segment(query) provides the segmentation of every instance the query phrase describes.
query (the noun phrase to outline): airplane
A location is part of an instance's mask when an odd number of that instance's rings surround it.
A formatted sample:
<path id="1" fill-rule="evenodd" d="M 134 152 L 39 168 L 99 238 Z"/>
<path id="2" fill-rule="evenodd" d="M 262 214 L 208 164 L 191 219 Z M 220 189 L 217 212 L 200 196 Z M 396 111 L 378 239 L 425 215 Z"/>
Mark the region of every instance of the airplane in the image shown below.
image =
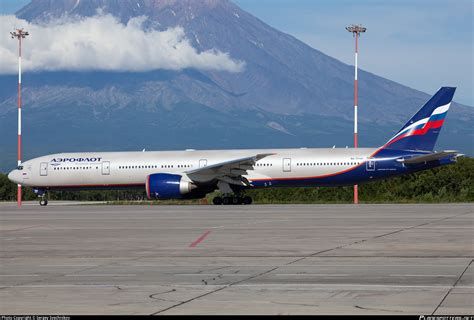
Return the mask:
<path id="1" fill-rule="evenodd" d="M 254 188 L 338 186 L 353 185 L 416 172 L 454 163 L 461 154 L 453 150 L 435 152 L 434 147 L 448 111 L 456 88 L 452 87 L 443 87 L 387 142 L 379 148 L 312 148 L 228 150 L 199 150 L 170 151 L 57 153 L 36 158 L 25 162 L 9 173 L 8 178 L 16 184 L 32 187 L 41 199 L 40 205 L 45 206 L 48 202 L 45 196 L 48 191 L 63 190 L 144 188 L 149 199 L 196 199 L 203 198 L 209 193 L 219 190 L 224 196 L 218 196 L 213 199 L 214 205 L 251 204 L 253 199 L 245 194 L 245 190 Z"/>

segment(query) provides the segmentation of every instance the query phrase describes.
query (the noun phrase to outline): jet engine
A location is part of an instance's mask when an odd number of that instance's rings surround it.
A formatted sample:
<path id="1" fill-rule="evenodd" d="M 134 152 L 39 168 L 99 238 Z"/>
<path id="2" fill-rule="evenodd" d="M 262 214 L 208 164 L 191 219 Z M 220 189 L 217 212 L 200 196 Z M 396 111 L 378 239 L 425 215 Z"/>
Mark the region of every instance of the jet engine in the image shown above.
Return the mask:
<path id="1" fill-rule="evenodd" d="M 149 199 L 178 199 L 182 198 L 196 188 L 196 185 L 191 182 L 187 177 L 181 175 L 162 173 L 158 173 L 156 174 L 152 174 L 147 177 L 146 184 L 146 189 L 147 195 Z"/>

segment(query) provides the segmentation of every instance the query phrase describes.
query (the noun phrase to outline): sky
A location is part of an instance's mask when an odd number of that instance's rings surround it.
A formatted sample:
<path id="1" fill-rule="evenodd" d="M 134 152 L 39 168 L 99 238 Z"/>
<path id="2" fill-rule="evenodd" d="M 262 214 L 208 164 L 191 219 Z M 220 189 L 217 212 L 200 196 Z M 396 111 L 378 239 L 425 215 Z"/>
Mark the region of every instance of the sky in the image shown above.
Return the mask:
<path id="1" fill-rule="evenodd" d="M 273 27 L 291 35 L 319 50 L 350 65 L 354 65 L 354 39 L 344 28 L 350 24 L 361 24 L 368 28 L 359 41 L 359 67 L 365 70 L 432 95 L 442 86 L 458 86 L 454 100 L 474 107 L 474 67 L 473 63 L 474 43 L 474 23 L 473 19 L 474 1 L 468 0 L 316 0 L 233 0 L 239 6 Z"/>
<path id="2" fill-rule="evenodd" d="M 360 68 L 432 95 L 441 86 L 458 86 L 455 101 L 474 106 L 474 57 L 474 22 L 473 17 L 474 1 L 470 0 L 357 0 L 233 0 L 237 5 L 271 26 L 290 35 L 327 54 L 348 64 L 354 65 L 354 41 L 345 28 L 349 24 L 363 24 L 368 30 L 361 38 L 359 44 L 359 64 Z M 0 0 L 0 14 L 11 14 L 30 1 L 28 0 Z"/>

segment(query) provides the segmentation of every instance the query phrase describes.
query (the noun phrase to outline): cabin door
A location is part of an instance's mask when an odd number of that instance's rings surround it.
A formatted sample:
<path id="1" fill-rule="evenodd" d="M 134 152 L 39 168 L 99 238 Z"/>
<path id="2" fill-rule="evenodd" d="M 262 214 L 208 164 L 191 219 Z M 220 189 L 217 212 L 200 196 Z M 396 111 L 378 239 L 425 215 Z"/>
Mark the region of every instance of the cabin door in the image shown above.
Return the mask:
<path id="1" fill-rule="evenodd" d="M 48 163 L 44 162 L 42 163 L 40 163 L 40 176 L 47 176 L 48 172 Z"/>
<path id="2" fill-rule="evenodd" d="M 291 172 L 291 158 L 284 158 L 283 161 L 283 172 Z"/>
<path id="3" fill-rule="evenodd" d="M 202 168 L 207 166 L 207 159 L 200 159 L 199 162 L 199 168 Z"/>
<path id="4" fill-rule="evenodd" d="M 375 161 L 373 159 L 369 159 L 366 163 L 366 170 L 369 171 L 375 171 Z"/>
<path id="5" fill-rule="evenodd" d="M 103 162 L 102 163 L 102 175 L 109 175 L 110 173 L 110 163 L 109 161 L 105 161 Z"/>

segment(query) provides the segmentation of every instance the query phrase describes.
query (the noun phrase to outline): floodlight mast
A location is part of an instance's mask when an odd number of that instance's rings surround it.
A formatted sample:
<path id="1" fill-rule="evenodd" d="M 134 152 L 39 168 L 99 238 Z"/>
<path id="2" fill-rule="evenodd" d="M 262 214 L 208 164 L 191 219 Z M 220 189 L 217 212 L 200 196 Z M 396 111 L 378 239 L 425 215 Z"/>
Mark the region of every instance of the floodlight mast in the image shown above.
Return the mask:
<path id="1" fill-rule="evenodd" d="M 18 78 L 18 158 L 17 165 L 20 166 L 21 164 L 21 132 L 22 134 L 21 127 L 22 120 L 21 115 L 21 40 L 25 38 L 30 34 L 22 29 L 16 29 L 12 32 L 10 32 L 12 39 L 18 39 L 19 44 L 18 51 L 19 61 L 18 65 L 19 69 Z M 21 207 L 22 201 L 22 191 L 21 184 L 17 184 L 17 201 L 18 207 Z"/>
<path id="2" fill-rule="evenodd" d="M 361 33 L 365 33 L 367 29 L 361 25 L 351 25 L 345 28 L 347 31 L 352 33 L 355 38 L 355 64 L 354 85 L 354 148 L 358 148 L 358 39 Z M 358 185 L 354 185 L 354 204 L 359 204 L 358 195 Z"/>

